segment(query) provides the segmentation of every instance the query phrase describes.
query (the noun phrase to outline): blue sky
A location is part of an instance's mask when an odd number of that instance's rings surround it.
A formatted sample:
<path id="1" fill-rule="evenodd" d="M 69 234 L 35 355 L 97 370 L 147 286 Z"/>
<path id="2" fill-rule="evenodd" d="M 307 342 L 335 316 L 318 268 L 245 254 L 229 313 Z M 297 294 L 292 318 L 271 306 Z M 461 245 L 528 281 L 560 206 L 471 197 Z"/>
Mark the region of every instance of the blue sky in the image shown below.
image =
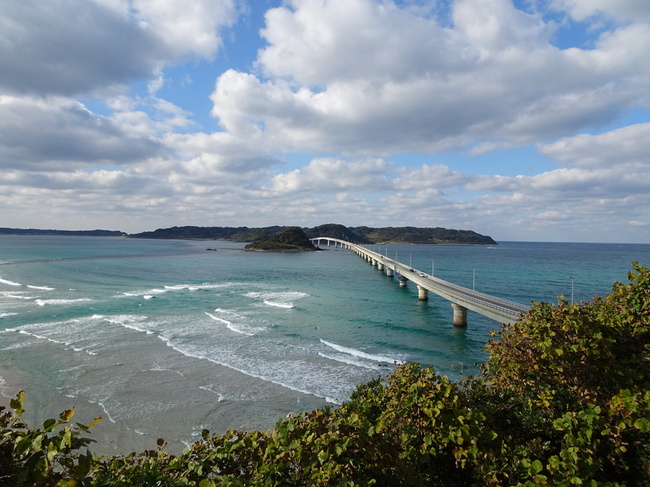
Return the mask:
<path id="1" fill-rule="evenodd" d="M 230 0 L 59 0 L 45 3 L 33 0 L 4 0 L 0 26 L 0 226 L 69 229 L 114 229 L 136 232 L 177 225 L 224 226 L 315 225 L 334 222 L 346 225 L 443 227 L 474 230 L 499 240 L 624 242 L 650 243 L 650 17 L 648 0 Z"/>

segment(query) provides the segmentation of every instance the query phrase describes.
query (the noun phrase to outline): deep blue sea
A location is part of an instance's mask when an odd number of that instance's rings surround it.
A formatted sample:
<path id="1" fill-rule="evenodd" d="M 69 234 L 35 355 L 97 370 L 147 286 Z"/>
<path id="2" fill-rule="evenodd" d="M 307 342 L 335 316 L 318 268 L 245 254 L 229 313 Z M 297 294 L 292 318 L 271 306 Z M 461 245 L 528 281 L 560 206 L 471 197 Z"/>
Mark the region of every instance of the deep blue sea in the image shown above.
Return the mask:
<path id="1" fill-rule="evenodd" d="M 468 328 L 453 328 L 450 303 L 431 294 L 428 302 L 418 302 L 415 286 L 399 287 L 398 283 L 348 250 L 331 248 L 326 252 L 294 254 L 245 252 L 241 243 L 210 241 L 148 240 L 121 238 L 28 236 L 0 236 L 0 393 L 8 398 L 21 389 L 27 390 L 28 418 L 40 421 L 74 405 L 80 422 L 101 414 L 104 418 L 94 430 L 96 453 L 124 453 L 154 448 L 157 437 L 166 439 L 174 451 L 196 438 L 204 427 L 220 434 L 227 429 L 267 429 L 284 415 L 342 403 L 358 385 L 392 369 L 395 362 L 412 361 L 430 365 L 454 379 L 477 372 L 476 364 L 485 360 L 484 345 L 491 331 L 500 329 L 500 324 L 468 311 Z M 535 301 L 557 302 L 559 296 L 580 301 L 608 293 L 614 280 L 626 282 L 633 260 L 650 267 L 650 245 L 500 242 L 498 246 L 438 246 L 404 245 L 372 246 L 373 250 L 454 283 L 525 304 Z"/>

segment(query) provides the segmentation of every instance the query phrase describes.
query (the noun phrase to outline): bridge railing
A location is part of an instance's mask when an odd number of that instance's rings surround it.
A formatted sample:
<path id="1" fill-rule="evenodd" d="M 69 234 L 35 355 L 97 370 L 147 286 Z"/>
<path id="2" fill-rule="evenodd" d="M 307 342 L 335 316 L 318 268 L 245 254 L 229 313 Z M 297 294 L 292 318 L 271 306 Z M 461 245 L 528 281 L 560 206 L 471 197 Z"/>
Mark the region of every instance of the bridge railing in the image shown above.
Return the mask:
<path id="1" fill-rule="evenodd" d="M 462 291 L 464 296 L 470 297 L 470 294 L 476 298 L 470 300 L 481 300 L 481 298 L 492 301 L 498 301 L 506 305 L 511 308 L 517 308 L 521 309 L 521 312 L 527 312 L 530 308 L 517 302 L 496 296 L 471 289 L 441 279 L 431 275 L 425 274 L 425 276 L 431 280 L 434 280 L 444 284 L 445 286 L 457 289 L 457 290 Z M 492 303 L 485 303 L 491 306 Z"/>
<path id="2" fill-rule="evenodd" d="M 489 308 L 514 316 L 524 314 L 529 311 L 529 307 L 510 300 L 471 289 L 465 287 L 416 270 L 413 271 L 418 273 L 418 277 L 422 277 L 435 282 L 442 291 L 448 290 L 448 294 L 453 295 L 457 298 L 476 303 L 481 306 Z M 386 261 L 397 265 L 402 269 L 409 269 L 408 271 L 402 273 L 406 278 L 410 278 L 409 274 L 411 267 L 360 245 L 355 245 L 360 248 L 365 252 L 381 259 L 387 265 Z M 491 301 L 497 301 L 506 306 L 501 306 Z"/>

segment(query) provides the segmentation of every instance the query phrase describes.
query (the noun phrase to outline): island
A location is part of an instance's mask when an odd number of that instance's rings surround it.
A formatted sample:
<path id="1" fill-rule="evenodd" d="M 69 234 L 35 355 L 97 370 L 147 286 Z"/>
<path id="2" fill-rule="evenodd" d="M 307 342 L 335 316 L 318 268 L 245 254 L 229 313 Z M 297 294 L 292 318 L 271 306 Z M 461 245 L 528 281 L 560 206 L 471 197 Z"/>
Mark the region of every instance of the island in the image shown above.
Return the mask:
<path id="1" fill-rule="evenodd" d="M 264 251 L 271 252 L 299 252 L 314 251 L 319 250 L 311 242 L 309 238 L 301 228 L 297 227 L 288 227 L 272 237 L 259 239 L 245 246 L 246 250 Z"/>

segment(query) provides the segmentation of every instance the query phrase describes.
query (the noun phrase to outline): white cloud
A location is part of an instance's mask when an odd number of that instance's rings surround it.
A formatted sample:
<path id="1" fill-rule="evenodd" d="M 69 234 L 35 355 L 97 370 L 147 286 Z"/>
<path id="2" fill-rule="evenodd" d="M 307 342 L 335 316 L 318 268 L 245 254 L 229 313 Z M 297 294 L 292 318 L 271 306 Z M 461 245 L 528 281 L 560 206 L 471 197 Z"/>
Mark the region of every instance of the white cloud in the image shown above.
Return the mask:
<path id="1" fill-rule="evenodd" d="M 443 165 L 423 165 L 418 168 L 402 168 L 400 171 L 401 175 L 399 179 L 396 183 L 396 188 L 403 191 L 413 190 L 432 189 L 440 190 L 468 183 L 471 179 L 468 175 L 452 170 L 448 167 Z"/>
<path id="2" fill-rule="evenodd" d="M 2 164 L 4 168 L 38 169 L 42 171 L 60 170 L 67 168 L 72 170 L 83 166 L 103 164 L 129 164 L 152 156 L 159 152 L 160 144 L 148 136 L 139 136 L 132 131 L 126 130 L 112 119 L 95 115 L 78 102 L 65 98 L 39 98 L 0 96 L 0 150 L 2 154 Z"/>
<path id="3" fill-rule="evenodd" d="M 392 189 L 392 184 L 388 179 L 386 174 L 390 169 L 390 164 L 380 159 L 371 159 L 348 161 L 331 158 L 313 159 L 307 166 L 284 174 L 279 174 L 273 177 L 272 191 L 280 193 L 307 192 L 330 193 L 351 191 L 367 193 L 383 192 Z"/>
<path id="4" fill-rule="evenodd" d="M 598 135 L 582 134 L 561 139 L 551 144 L 540 145 L 537 150 L 550 157 L 563 166 L 570 167 L 598 168 L 615 166 L 623 173 L 628 166 L 629 173 L 640 167 L 650 167 L 650 147 L 647 142 L 650 138 L 650 123 L 632 125 Z"/>
<path id="5" fill-rule="evenodd" d="M 147 80 L 167 63 L 179 61 L 183 56 L 192 55 L 211 58 L 221 43 L 218 33 L 219 27 L 231 24 L 234 20 L 235 10 L 231 0 L 194 0 L 190 2 L 179 2 L 167 0 L 100 1 L 90 0 L 60 0 L 44 2 L 33 0 L 5 0 L 0 18 L 0 51 L 4 54 L 0 74 L 0 90 L 13 93 L 72 95 L 97 92 L 138 80 Z"/>
<path id="6" fill-rule="evenodd" d="M 650 20 L 650 4 L 645 0 L 552 0 L 552 5 L 556 8 L 568 11 L 576 20 L 583 21 L 588 18 L 597 15 L 608 15 L 620 21 L 624 22 L 642 19 Z"/>
<path id="7" fill-rule="evenodd" d="M 459 56 L 456 37 L 452 30 L 442 28 L 433 17 L 425 18 L 408 9 L 397 8 L 392 2 L 379 2 L 368 0 L 333 0 L 326 2 L 315 0 L 293 0 L 278 8 L 269 10 L 266 15 L 267 25 L 262 34 L 269 44 L 259 53 L 258 66 L 270 77 L 285 77 L 306 86 L 325 86 L 333 83 L 366 79 L 375 79 L 385 81 L 407 79 L 435 72 L 463 70 L 476 55 L 469 51 Z"/>
<path id="8" fill-rule="evenodd" d="M 141 26 L 146 30 L 153 30 L 155 34 L 165 46 L 172 59 L 179 58 L 188 54 L 194 54 L 204 58 L 211 59 L 221 44 L 219 29 L 224 26 L 231 25 L 235 19 L 236 10 L 233 0 L 193 0 L 189 2 L 180 2 L 176 0 L 132 0 L 132 7 Z"/>
<path id="9" fill-rule="evenodd" d="M 649 67 L 643 47 L 650 42 L 650 29 L 641 25 L 625 26 L 602 37 L 596 49 L 589 51 L 573 48 L 562 51 L 549 44 L 551 28 L 540 16 L 517 11 L 508 0 L 458 0 L 454 3 L 453 28 L 441 26 L 434 17 L 421 18 L 409 9 L 399 9 L 391 2 L 376 2 L 369 0 L 296 0 L 267 13 L 267 25 L 263 33 L 269 45 L 260 52 L 257 65 L 269 79 L 263 81 L 252 75 L 229 70 L 219 78 L 213 97 L 213 113 L 225 128 L 240 136 L 263 135 L 292 151 L 338 151 L 361 154 L 388 154 L 398 152 L 436 152 L 478 143 L 473 152 L 480 153 L 495 147 L 510 147 L 572 133 L 582 128 L 612 122 L 622 108 L 633 106 L 649 96 Z"/>
<path id="10" fill-rule="evenodd" d="M 650 225 L 650 223 L 647 221 L 631 220 L 627 222 L 630 226 L 637 227 L 646 227 Z"/>

